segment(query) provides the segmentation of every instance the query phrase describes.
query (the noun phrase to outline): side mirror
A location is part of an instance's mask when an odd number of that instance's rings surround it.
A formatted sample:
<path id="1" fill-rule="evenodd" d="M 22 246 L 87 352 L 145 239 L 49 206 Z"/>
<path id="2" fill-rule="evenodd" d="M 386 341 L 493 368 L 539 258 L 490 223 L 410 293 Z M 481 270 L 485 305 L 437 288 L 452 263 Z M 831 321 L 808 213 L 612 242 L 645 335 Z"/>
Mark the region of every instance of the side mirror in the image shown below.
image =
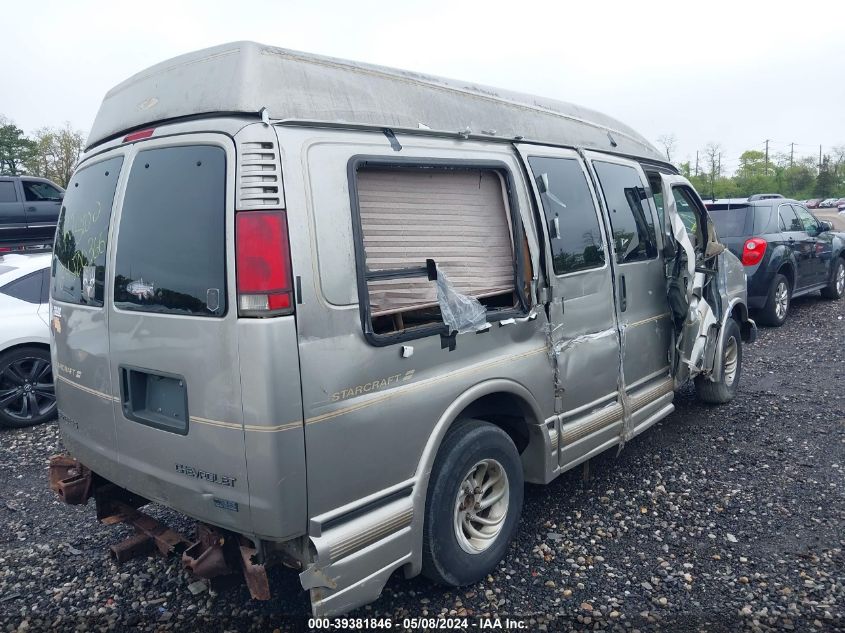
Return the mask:
<path id="1" fill-rule="evenodd" d="M 831 231 L 832 231 L 834 227 L 832 223 L 828 221 L 820 221 L 820 232 Z"/>

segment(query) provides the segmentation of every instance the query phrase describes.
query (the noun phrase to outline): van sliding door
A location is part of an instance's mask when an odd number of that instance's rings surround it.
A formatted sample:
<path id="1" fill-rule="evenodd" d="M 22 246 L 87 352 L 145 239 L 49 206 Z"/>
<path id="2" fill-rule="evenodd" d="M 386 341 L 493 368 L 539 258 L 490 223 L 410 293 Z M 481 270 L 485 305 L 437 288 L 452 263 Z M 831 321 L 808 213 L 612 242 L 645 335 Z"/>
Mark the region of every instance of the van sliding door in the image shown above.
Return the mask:
<path id="1" fill-rule="evenodd" d="M 670 404 L 673 397 L 673 382 L 670 375 L 669 356 L 671 345 L 671 317 L 668 304 L 663 260 L 661 256 L 662 236 L 657 227 L 656 209 L 642 169 L 636 162 L 595 152 L 587 152 L 591 167 L 596 177 L 604 204 L 606 222 L 612 236 L 612 258 L 615 281 L 616 308 L 622 343 L 624 392 L 626 396 L 626 439 L 643 430 Z"/>
<path id="2" fill-rule="evenodd" d="M 546 305 L 551 327 L 551 341 L 555 375 L 554 382 L 559 431 L 558 463 L 563 468 L 573 465 L 594 450 L 604 448 L 618 439 L 622 428 L 623 411 L 618 395 L 620 358 L 610 259 L 605 232 L 599 214 L 597 201 L 582 160 L 575 151 L 519 144 L 518 149 L 531 173 L 534 192 L 541 205 L 542 225 L 552 295 Z"/>

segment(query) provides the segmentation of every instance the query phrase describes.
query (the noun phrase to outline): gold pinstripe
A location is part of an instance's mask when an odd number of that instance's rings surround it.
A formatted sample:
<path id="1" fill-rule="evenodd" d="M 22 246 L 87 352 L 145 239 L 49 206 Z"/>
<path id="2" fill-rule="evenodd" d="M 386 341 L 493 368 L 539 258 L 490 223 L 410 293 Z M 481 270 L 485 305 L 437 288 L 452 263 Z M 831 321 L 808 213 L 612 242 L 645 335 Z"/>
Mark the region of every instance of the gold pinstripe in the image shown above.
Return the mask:
<path id="1" fill-rule="evenodd" d="M 278 432 L 300 427 L 303 425 L 301 420 L 272 426 L 254 425 L 243 425 L 239 423 L 227 422 L 209 419 L 196 416 L 189 416 L 190 421 L 196 423 L 214 427 L 240 431 L 244 429 L 253 432 Z M 93 395 L 110 402 L 119 402 L 119 398 L 90 388 L 75 382 L 63 376 L 58 376 L 58 380 L 86 393 Z"/>
<path id="2" fill-rule="evenodd" d="M 472 373 L 548 351 L 546 346 L 518 354 L 504 357 L 480 365 L 463 368 L 409 385 L 397 388 L 387 393 L 346 408 L 339 409 L 305 419 L 307 424 L 312 424 L 350 413 L 420 389 L 426 388 L 440 382 L 462 374 Z"/>
<path id="3" fill-rule="evenodd" d="M 626 327 L 630 328 L 635 327 L 642 325 L 665 318 L 667 318 L 672 315 L 668 312 L 662 314 L 650 317 L 646 319 L 636 322 L 627 325 Z"/>
<path id="4" fill-rule="evenodd" d="M 60 381 L 91 395 L 94 395 L 102 399 L 112 402 L 117 402 L 118 398 L 110 395 L 82 385 L 71 380 L 63 376 L 60 375 L 56 377 Z"/>

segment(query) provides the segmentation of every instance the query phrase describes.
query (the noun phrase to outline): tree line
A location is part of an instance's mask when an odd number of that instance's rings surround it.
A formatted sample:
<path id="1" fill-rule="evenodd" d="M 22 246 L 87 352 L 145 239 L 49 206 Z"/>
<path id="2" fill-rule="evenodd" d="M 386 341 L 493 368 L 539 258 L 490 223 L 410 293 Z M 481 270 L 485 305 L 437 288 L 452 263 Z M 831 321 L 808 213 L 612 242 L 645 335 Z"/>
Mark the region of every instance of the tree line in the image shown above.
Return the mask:
<path id="1" fill-rule="evenodd" d="M 0 114 L 0 175 L 20 175 L 25 174 L 44 177 L 66 188 L 85 145 L 85 135 L 79 130 L 75 130 L 68 121 L 63 127 L 42 127 L 29 136 L 9 119 Z"/>
<path id="2" fill-rule="evenodd" d="M 692 160 L 677 163 L 680 172 L 691 181 L 700 194 L 705 197 L 722 198 L 741 198 L 757 193 L 779 193 L 787 197 L 798 199 L 845 197 L 845 145 L 834 146 L 830 152 L 819 157 L 811 156 L 797 157 L 787 152 L 774 152 L 770 155 L 760 150 L 747 150 L 740 155 L 738 168 L 730 175 L 723 167 L 721 158 L 723 151 L 719 144 L 710 142 L 698 154 L 697 165 Z M 672 133 L 658 137 L 658 142 L 671 163 L 677 140 Z"/>

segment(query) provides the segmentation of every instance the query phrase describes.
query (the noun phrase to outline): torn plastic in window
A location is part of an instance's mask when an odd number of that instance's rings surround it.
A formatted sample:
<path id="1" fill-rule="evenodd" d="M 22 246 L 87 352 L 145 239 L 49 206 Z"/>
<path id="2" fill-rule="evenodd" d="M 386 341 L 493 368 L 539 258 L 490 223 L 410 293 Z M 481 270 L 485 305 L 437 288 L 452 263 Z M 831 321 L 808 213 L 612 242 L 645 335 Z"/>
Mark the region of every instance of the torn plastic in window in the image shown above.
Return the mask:
<path id="1" fill-rule="evenodd" d="M 436 284 L 437 299 L 441 312 L 443 321 L 447 326 L 450 333 L 472 332 L 481 330 L 488 326 L 487 321 L 487 309 L 476 298 L 459 293 L 446 274 L 438 266 Z"/>

